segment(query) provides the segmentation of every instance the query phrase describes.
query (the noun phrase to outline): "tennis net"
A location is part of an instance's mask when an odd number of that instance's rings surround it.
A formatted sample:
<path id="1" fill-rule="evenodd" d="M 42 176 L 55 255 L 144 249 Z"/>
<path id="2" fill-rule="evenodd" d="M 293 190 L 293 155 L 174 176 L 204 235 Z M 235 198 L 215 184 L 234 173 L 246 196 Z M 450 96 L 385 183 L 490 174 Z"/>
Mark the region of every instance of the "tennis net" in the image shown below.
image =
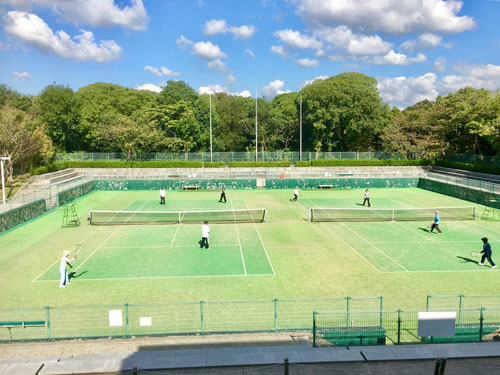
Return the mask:
<path id="1" fill-rule="evenodd" d="M 181 223 L 202 223 L 206 220 L 213 223 L 248 223 L 265 222 L 267 214 L 267 209 L 263 208 L 255 209 L 212 210 L 192 211 L 111 211 L 93 210 L 89 211 L 88 216 L 91 225 L 114 225 L 118 224 L 122 225 L 127 224 L 133 225 L 142 224 L 158 224 Z"/>
<path id="2" fill-rule="evenodd" d="M 439 211 L 440 218 L 444 220 L 475 220 L 477 217 L 477 207 L 473 206 L 461 206 L 457 207 L 444 207 L 422 208 L 379 208 L 381 209 L 370 208 L 309 208 L 309 220 L 316 222 L 342 222 L 397 221 L 421 221 L 432 220 L 435 214 L 435 211 Z"/>

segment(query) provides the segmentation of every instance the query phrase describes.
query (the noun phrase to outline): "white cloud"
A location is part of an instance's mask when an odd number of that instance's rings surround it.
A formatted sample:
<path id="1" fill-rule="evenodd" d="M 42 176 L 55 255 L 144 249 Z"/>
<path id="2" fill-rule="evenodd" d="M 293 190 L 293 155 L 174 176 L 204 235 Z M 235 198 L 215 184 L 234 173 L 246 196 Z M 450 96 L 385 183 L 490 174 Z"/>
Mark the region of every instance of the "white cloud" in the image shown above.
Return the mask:
<path id="1" fill-rule="evenodd" d="M 280 80 L 271 81 L 268 85 L 263 87 L 262 90 L 263 95 L 267 98 L 270 99 L 274 98 L 277 95 L 292 92 L 289 90 L 283 90 L 284 85 L 284 81 Z"/>
<path id="2" fill-rule="evenodd" d="M 448 75 L 442 78 L 440 82 L 436 85 L 441 95 L 445 95 L 451 92 L 455 92 L 464 87 L 471 87 L 477 89 L 484 88 L 493 91 L 500 89 L 500 65 L 485 64 L 458 64 L 452 67 L 457 72 L 463 75 Z"/>
<path id="3" fill-rule="evenodd" d="M 435 87 L 435 83 L 438 77 L 433 73 L 429 73 L 418 77 L 406 77 L 402 76 L 393 78 L 379 78 L 378 81 L 377 87 L 383 100 L 391 105 L 401 108 L 405 108 L 416 103 L 426 99 L 432 101 L 436 99 L 438 95 L 438 92 Z"/>
<path id="4" fill-rule="evenodd" d="M 413 33 L 418 34 L 429 32 L 457 33 L 472 29 L 476 26 L 474 19 L 468 16 L 458 16 L 463 4 L 460 0 L 435 0 L 413 1 L 389 0 L 296 0 L 298 10 L 306 22 L 313 27 L 319 25 L 328 26 L 345 25 L 354 30 L 359 31 L 363 30 L 373 32 L 380 31 L 386 34 L 400 35 Z"/>
<path id="5" fill-rule="evenodd" d="M 205 35 L 211 35 L 231 33 L 233 34 L 234 39 L 247 39 L 251 37 L 256 31 L 256 27 L 252 25 L 232 26 L 228 26 L 225 20 L 210 20 L 206 22 L 204 26 L 203 31 Z"/>
<path id="6" fill-rule="evenodd" d="M 431 33 L 427 33 L 419 36 L 417 40 L 409 40 L 401 44 L 401 48 L 411 53 L 421 50 L 429 49 L 433 49 L 440 45 L 442 41 L 442 37 Z"/>
<path id="7" fill-rule="evenodd" d="M 442 72 L 446 70 L 446 59 L 443 57 L 438 57 L 435 61 L 433 67 L 435 72 Z"/>
<path id="8" fill-rule="evenodd" d="M 220 59 L 229 57 L 223 52 L 222 52 L 218 45 L 213 45 L 210 41 L 204 42 L 194 42 L 188 39 L 181 35 L 176 42 L 179 48 L 182 50 L 188 49 L 190 53 L 198 57 L 203 60 L 208 60 L 207 65 L 210 70 L 215 70 L 221 73 L 226 73 L 230 70 L 226 66 L 226 64 Z"/>
<path id="9" fill-rule="evenodd" d="M 204 26 L 203 31 L 205 35 L 214 35 L 222 33 L 223 34 L 228 32 L 227 28 L 228 28 L 225 20 L 210 20 L 206 22 Z"/>
<path id="10" fill-rule="evenodd" d="M 318 61 L 314 59 L 315 60 L 313 60 L 306 58 L 302 58 L 304 59 L 299 59 L 295 61 L 297 64 L 303 67 L 315 67 L 319 66 Z"/>
<path id="11" fill-rule="evenodd" d="M 16 81 L 17 80 L 32 80 L 32 77 L 28 74 L 30 73 L 24 72 L 20 72 L 22 73 L 16 72 L 14 70 L 13 75 Z"/>
<path id="12" fill-rule="evenodd" d="M 323 76 L 318 76 L 311 80 L 307 80 L 300 84 L 299 87 L 301 90 L 304 87 L 309 85 L 316 81 L 320 80 L 324 80 L 330 77 L 326 76 L 322 75 Z"/>
<path id="13" fill-rule="evenodd" d="M 225 80 L 226 84 L 231 85 L 232 85 L 236 82 L 236 78 L 232 75 L 230 74 L 228 75 L 227 75 Z"/>
<path id="14" fill-rule="evenodd" d="M 71 23 L 78 25 L 89 25 L 97 27 L 105 27 L 120 26 L 129 29 L 139 31 L 146 30 L 149 18 L 143 4 L 142 0 L 131 0 L 131 6 L 125 6 L 121 8 L 115 4 L 114 0 L 14 0 L 2 0 L 0 3 L 6 3 L 19 10 L 29 10 L 35 6 L 40 7 L 48 7 L 56 14 L 60 16 L 60 21 Z"/>
<path id="15" fill-rule="evenodd" d="M 288 48 L 297 49 L 305 49 L 309 48 L 314 49 L 322 49 L 322 43 L 315 38 L 304 35 L 297 31 L 295 31 L 288 29 L 280 30 L 274 33 L 273 35 L 279 38 Z"/>
<path id="16" fill-rule="evenodd" d="M 271 52 L 279 55 L 284 58 L 288 57 L 289 55 L 288 51 L 286 51 L 284 47 L 279 45 L 277 46 L 271 46 L 270 51 L 271 49 Z"/>
<path id="17" fill-rule="evenodd" d="M 226 93 L 228 93 L 228 88 L 226 87 L 224 87 L 218 84 L 213 84 L 215 85 L 202 86 L 197 89 L 199 90 L 197 90 L 200 95 L 207 94 L 213 94 L 221 92 Z"/>
<path id="18" fill-rule="evenodd" d="M 250 97 L 252 96 L 249 90 L 244 90 L 236 94 L 236 96 L 246 97 Z"/>
<path id="19" fill-rule="evenodd" d="M 145 84 L 138 86 L 135 87 L 136 90 L 142 90 L 151 91 L 157 93 L 161 92 L 162 90 L 162 88 L 161 87 L 154 84 L 148 83 L 146 84 Z"/>
<path id="20" fill-rule="evenodd" d="M 81 34 L 74 37 L 74 40 L 65 32 L 61 30 L 54 33 L 46 23 L 36 15 L 18 11 L 12 11 L 7 13 L 5 30 L 18 38 L 27 44 L 32 46 L 45 53 L 53 53 L 63 58 L 81 61 L 94 61 L 104 63 L 120 58 L 122 54 L 122 48 L 115 42 L 111 40 L 104 40 L 96 44 L 93 33 L 89 31 L 81 30 Z"/>
<path id="21" fill-rule="evenodd" d="M 244 52 L 248 54 L 252 59 L 253 60 L 255 60 L 255 56 L 253 51 L 249 49 L 246 49 Z"/>
<path id="22" fill-rule="evenodd" d="M 424 54 L 420 53 L 415 57 L 410 58 L 404 54 L 394 52 L 392 49 L 390 52 L 383 56 L 376 56 L 372 58 L 369 62 L 378 65 L 410 65 L 410 64 L 422 62 L 426 60 L 426 56 Z"/>
<path id="23" fill-rule="evenodd" d="M 175 72 L 163 66 L 160 67 L 160 69 L 152 67 L 153 66 L 145 66 L 144 69 L 145 70 L 150 72 L 155 75 L 160 76 L 178 76 L 181 74 L 177 72 Z"/>
<path id="24" fill-rule="evenodd" d="M 327 57 L 327 55 L 326 51 L 322 49 L 318 49 L 315 54 L 316 57 L 321 58 Z"/>
<path id="25" fill-rule="evenodd" d="M 334 48 L 341 49 L 345 49 L 347 54 L 354 55 L 371 55 L 384 54 L 389 52 L 393 46 L 392 43 L 387 42 L 377 35 L 354 34 L 352 30 L 345 26 L 339 26 L 334 28 L 323 27 L 315 31 L 315 36 L 332 44 Z"/>

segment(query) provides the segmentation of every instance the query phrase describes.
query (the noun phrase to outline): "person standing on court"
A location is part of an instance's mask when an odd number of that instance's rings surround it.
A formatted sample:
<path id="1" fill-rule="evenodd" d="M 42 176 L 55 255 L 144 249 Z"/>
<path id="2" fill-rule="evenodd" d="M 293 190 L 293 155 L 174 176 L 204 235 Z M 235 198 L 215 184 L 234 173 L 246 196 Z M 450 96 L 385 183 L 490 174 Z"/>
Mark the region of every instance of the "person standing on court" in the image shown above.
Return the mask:
<path id="1" fill-rule="evenodd" d="M 165 204 L 165 194 L 166 196 L 165 188 L 163 187 L 161 187 L 160 192 L 160 204 Z"/>
<path id="2" fill-rule="evenodd" d="M 364 193 L 364 197 L 363 206 L 365 206 L 365 203 L 368 203 L 368 207 L 371 207 L 370 202 L 370 193 L 368 189 L 366 189 Z"/>
<path id="3" fill-rule="evenodd" d="M 296 186 L 293 193 L 294 195 L 293 199 L 291 200 L 293 201 L 297 201 L 298 199 L 299 192 L 298 187 L 299 186 Z"/>
<path id="4" fill-rule="evenodd" d="M 224 198 L 224 203 L 228 202 L 226 200 L 226 198 L 225 187 L 222 187 L 221 189 L 221 193 L 219 202 L 223 202 L 222 201 Z"/>
<path id="5" fill-rule="evenodd" d="M 70 261 L 76 259 L 76 255 L 71 259 L 68 258 L 70 251 L 68 250 L 63 250 L 63 255 L 61 259 L 59 267 L 60 277 L 59 288 L 63 288 L 71 283 L 68 276 L 67 269 L 67 265 L 68 265 L 72 268 Z"/>
<path id="6" fill-rule="evenodd" d="M 439 235 L 440 234 L 442 233 L 440 229 L 439 228 L 440 218 L 439 211 L 435 211 L 435 214 L 434 221 L 431 226 L 430 233 L 433 233 L 433 230 L 436 229 Z"/>
<path id="7" fill-rule="evenodd" d="M 483 253 L 480 264 L 479 262 L 478 265 L 480 266 L 484 266 L 484 262 L 487 258 L 492 268 L 493 269 L 497 267 L 495 263 L 493 261 L 491 257 L 492 253 L 491 247 L 488 241 L 488 238 L 484 237 L 481 239 L 483 242 L 483 250 L 479 253 Z"/>
<path id="8" fill-rule="evenodd" d="M 209 245 L 209 237 L 210 229 L 208 225 L 208 222 L 209 221 L 205 220 L 203 225 L 202 226 L 202 239 L 199 241 L 200 247 L 201 248 L 205 247 L 208 251 Z"/>

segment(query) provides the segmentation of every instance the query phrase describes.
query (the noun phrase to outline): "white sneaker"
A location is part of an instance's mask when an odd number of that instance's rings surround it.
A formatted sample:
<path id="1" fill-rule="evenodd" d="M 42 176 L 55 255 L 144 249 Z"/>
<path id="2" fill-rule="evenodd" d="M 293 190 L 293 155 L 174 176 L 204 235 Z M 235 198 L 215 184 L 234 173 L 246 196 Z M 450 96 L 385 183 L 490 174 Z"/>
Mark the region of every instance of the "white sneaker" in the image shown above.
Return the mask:
<path id="1" fill-rule="evenodd" d="M 65 288 L 65 286 L 64 285 L 60 285 L 59 288 Z"/>
<path id="2" fill-rule="evenodd" d="M 478 266 L 484 266 L 484 263 L 478 263 Z"/>
<path id="3" fill-rule="evenodd" d="M 495 265 L 491 267 L 493 269 L 497 267 L 497 265 Z"/>

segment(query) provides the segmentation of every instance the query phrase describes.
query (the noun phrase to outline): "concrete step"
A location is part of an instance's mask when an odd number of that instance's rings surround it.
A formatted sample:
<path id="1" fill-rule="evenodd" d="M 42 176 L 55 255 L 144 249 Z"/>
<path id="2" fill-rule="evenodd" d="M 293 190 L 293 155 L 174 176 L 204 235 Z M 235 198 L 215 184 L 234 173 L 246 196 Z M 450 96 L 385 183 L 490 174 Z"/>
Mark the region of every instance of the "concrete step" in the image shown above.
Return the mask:
<path id="1" fill-rule="evenodd" d="M 58 177 L 73 173 L 75 172 L 75 170 L 71 168 L 67 168 L 69 169 L 66 169 L 54 172 L 48 173 L 42 175 L 34 176 L 32 178 L 32 183 L 36 183 L 40 182 L 43 183 L 47 183 L 46 181 L 54 178 L 58 178 Z"/>

